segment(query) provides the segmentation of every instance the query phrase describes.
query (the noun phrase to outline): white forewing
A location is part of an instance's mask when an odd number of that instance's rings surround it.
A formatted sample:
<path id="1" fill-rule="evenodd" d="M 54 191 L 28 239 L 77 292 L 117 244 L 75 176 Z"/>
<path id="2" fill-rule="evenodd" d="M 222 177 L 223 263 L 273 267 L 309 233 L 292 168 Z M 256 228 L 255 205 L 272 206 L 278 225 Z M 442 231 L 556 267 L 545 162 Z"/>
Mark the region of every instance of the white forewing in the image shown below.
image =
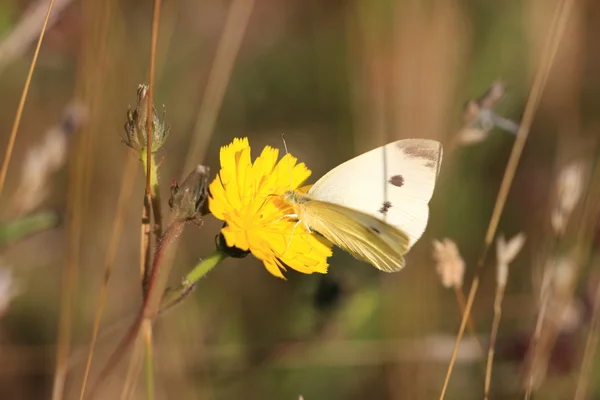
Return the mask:
<path id="1" fill-rule="evenodd" d="M 350 160 L 331 170 L 312 186 L 308 194 L 316 199 L 340 205 L 363 212 L 399 228 L 409 236 L 409 249 L 422 236 L 427 224 L 429 212 L 428 204 L 432 196 L 442 159 L 442 146 L 438 141 L 422 139 L 407 139 L 394 142 L 365 153 Z"/>

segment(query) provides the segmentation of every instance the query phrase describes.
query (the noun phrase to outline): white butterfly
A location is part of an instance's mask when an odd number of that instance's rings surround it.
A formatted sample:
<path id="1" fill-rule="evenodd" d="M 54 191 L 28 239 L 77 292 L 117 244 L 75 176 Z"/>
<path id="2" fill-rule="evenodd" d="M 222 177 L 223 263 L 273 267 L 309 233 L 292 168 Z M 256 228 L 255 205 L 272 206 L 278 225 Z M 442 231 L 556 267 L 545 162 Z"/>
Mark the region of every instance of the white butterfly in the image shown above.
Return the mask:
<path id="1" fill-rule="evenodd" d="M 422 139 L 407 139 L 394 142 L 362 154 L 340 165 L 327 173 L 310 188 L 307 194 L 297 191 L 286 191 L 283 198 L 294 207 L 295 214 L 287 215 L 303 223 L 309 231 L 316 231 L 330 241 L 359 259 L 366 261 L 382 271 L 391 272 L 399 271 L 405 264 L 404 256 L 422 235 L 427 225 L 429 212 L 428 204 L 432 196 L 442 160 L 442 146 L 438 141 Z"/>

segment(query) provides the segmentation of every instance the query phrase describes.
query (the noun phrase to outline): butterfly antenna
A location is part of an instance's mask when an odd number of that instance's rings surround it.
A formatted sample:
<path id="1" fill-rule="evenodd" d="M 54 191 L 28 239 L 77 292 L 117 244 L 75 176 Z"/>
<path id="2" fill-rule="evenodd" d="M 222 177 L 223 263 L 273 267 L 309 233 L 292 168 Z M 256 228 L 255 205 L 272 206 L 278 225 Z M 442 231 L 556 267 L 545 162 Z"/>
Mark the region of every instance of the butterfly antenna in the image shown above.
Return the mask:
<path id="1" fill-rule="evenodd" d="M 290 189 L 294 188 L 293 187 L 293 177 L 292 170 L 291 161 L 288 157 L 288 166 L 290 178 Z M 285 139 L 285 135 L 286 134 L 282 133 L 282 139 L 286 155 L 288 155 L 289 154 L 286 141 Z"/>
<path id="2" fill-rule="evenodd" d="M 384 202 L 385 202 L 389 201 L 388 196 L 388 176 L 387 165 L 388 165 L 387 161 L 387 157 L 386 146 L 382 146 L 383 155 L 382 160 L 383 158 L 383 169 L 384 183 L 383 181 L 384 189 Z M 383 220 L 386 221 L 387 217 L 387 213 L 383 213 Z"/>

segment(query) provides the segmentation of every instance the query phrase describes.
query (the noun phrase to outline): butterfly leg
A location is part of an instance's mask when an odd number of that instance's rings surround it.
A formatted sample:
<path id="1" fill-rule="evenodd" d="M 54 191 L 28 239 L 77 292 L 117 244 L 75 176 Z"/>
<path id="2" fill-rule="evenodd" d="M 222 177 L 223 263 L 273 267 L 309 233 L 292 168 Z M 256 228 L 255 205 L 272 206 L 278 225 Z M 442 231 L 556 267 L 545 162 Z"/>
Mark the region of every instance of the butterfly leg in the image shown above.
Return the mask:
<path id="1" fill-rule="evenodd" d="M 286 214 L 277 219 L 276 221 L 279 221 L 285 218 L 290 218 L 298 220 L 298 214 Z"/>
<path id="2" fill-rule="evenodd" d="M 305 225 L 304 223 L 306 229 L 309 233 L 313 233 L 312 232 L 309 226 L 305 223 Z M 298 222 L 300 222 L 299 220 Z"/>
<path id="3" fill-rule="evenodd" d="M 289 248 L 291 244 L 294 233 L 294 232 L 296 228 L 301 222 L 299 219 L 294 226 L 291 233 L 288 243 L 284 251 L 281 255 L 280 257 L 284 257 L 283 256 L 287 251 Z"/>

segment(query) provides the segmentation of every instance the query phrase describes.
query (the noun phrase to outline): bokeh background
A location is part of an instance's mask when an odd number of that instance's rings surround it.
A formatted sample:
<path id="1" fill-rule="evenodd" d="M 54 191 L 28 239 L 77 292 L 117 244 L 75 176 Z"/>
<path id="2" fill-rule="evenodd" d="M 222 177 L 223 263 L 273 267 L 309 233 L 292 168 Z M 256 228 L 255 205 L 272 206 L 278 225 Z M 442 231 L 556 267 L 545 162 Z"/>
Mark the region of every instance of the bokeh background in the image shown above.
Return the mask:
<path id="1" fill-rule="evenodd" d="M 506 94 L 494 108 L 498 114 L 519 122 L 559 1 L 405 0 L 215 0 L 211 1 L 165 0 L 161 10 L 154 98 L 159 112 L 164 103 L 172 132 L 159 156 L 162 199 L 167 199 L 172 178 L 182 179 L 196 163 L 210 166 L 213 176 L 219 169 L 219 148 L 237 137 L 249 137 L 255 156 L 266 144 L 283 149 L 281 134 L 285 132 L 288 149 L 312 169 L 311 183 L 334 166 L 362 152 L 394 140 L 415 137 L 439 139 L 446 147 L 427 232 L 410 253 L 405 271 L 387 275 L 336 250 L 327 275 L 303 275 L 289 270 L 286 281 L 272 277 L 256 259 L 226 260 L 210 273 L 184 303 L 159 319 L 155 329 L 156 399 L 181 399 L 431 399 L 439 397 L 462 312 L 454 290 L 442 287 L 433 256 L 432 240 L 447 237 L 455 241 L 466 264 L 464 292 L 468 291 L 515 135 L 497 128 L 471 144 L 457 144 L 466 102 L 483 94 L 498 77 L 506 83 Z M 0 399 L 43 399 L 51 397 L 57 351 L 58 323 L 65 291 L 72 294 L 69 362 L 63 399 L 78 398 L 89 341 L 123 179 L 135 168 L 133 193 L 124 210 L 123 229 L 109 285 L 102 328 L 90 378 L 93 382 L 141 303 L 138 266 L 144 177 L 139 163 L 127 161 L 136 155 L 121 142 L 128 105 L 135 106 L 137 84 L 147 83 L 153 3 L 136 0 L 77 1 L 56 0 L 54 15 L 41 48 L 2 195 L 3 224 L 45 210 L 60 217 L 55 227 L 3 244 L 1 259 L 5 277 L 0 334 Z M 600 2 L 579 0 L 573 6 L 498 229 L 509 238 L 522 231 L 528 236 L 525 246 L 511 265 L 492 379 L 492 399 L 522 398 L 524 343 L 534 329 L 539 310 L 539 270 L 552 234 L 550 215 L 556 195 L 556 176 L 566 164 L 577 159 L 591 166 L 597 155 L 598 116 Z M 5 150 L 42 20 L 26 18 L 46 13 L 47 1 L 3 0 L 0 4 L 0 142 Z M 74 102 L 85 108 L 85 121 L 69 135 L 63 164 L 44 179 L 47 192 L 33 209 L 19 212 L 18 187 L 32 185 L 21 173 L 30 153 L 58 123 Z M 536 399 L 572 399 L 581 371 L 581 358 L 592 313 L 588 307 L 550 358 L 549 374 L 536 391 Z M 471 331 L 467 331 L 446 399 L 482 399 L 485 358 Z M 221 222 L 208 215 L 202 227 L 187 226 L 177 248 L 170 280 L 174 285 L 201 258 L 212 253 Z M 490 249 L 472 315 L 485 354 L 493 315 L 495 248 Z M 594 252 L 579 267 L 574 296 L 588 305 L 593 299 Z M 559 246 L 564 253 L 578 244 L 577 226 L 597 217 L 577 210 Z M 128 365 L 124 361 L 103 385 L 101 398 L 118 399 Z M 600 375 L 593 369 L 587 399 L 600 398 L 593 383 Z M 142 375 L 131 398 L 147 398 Z"/>

